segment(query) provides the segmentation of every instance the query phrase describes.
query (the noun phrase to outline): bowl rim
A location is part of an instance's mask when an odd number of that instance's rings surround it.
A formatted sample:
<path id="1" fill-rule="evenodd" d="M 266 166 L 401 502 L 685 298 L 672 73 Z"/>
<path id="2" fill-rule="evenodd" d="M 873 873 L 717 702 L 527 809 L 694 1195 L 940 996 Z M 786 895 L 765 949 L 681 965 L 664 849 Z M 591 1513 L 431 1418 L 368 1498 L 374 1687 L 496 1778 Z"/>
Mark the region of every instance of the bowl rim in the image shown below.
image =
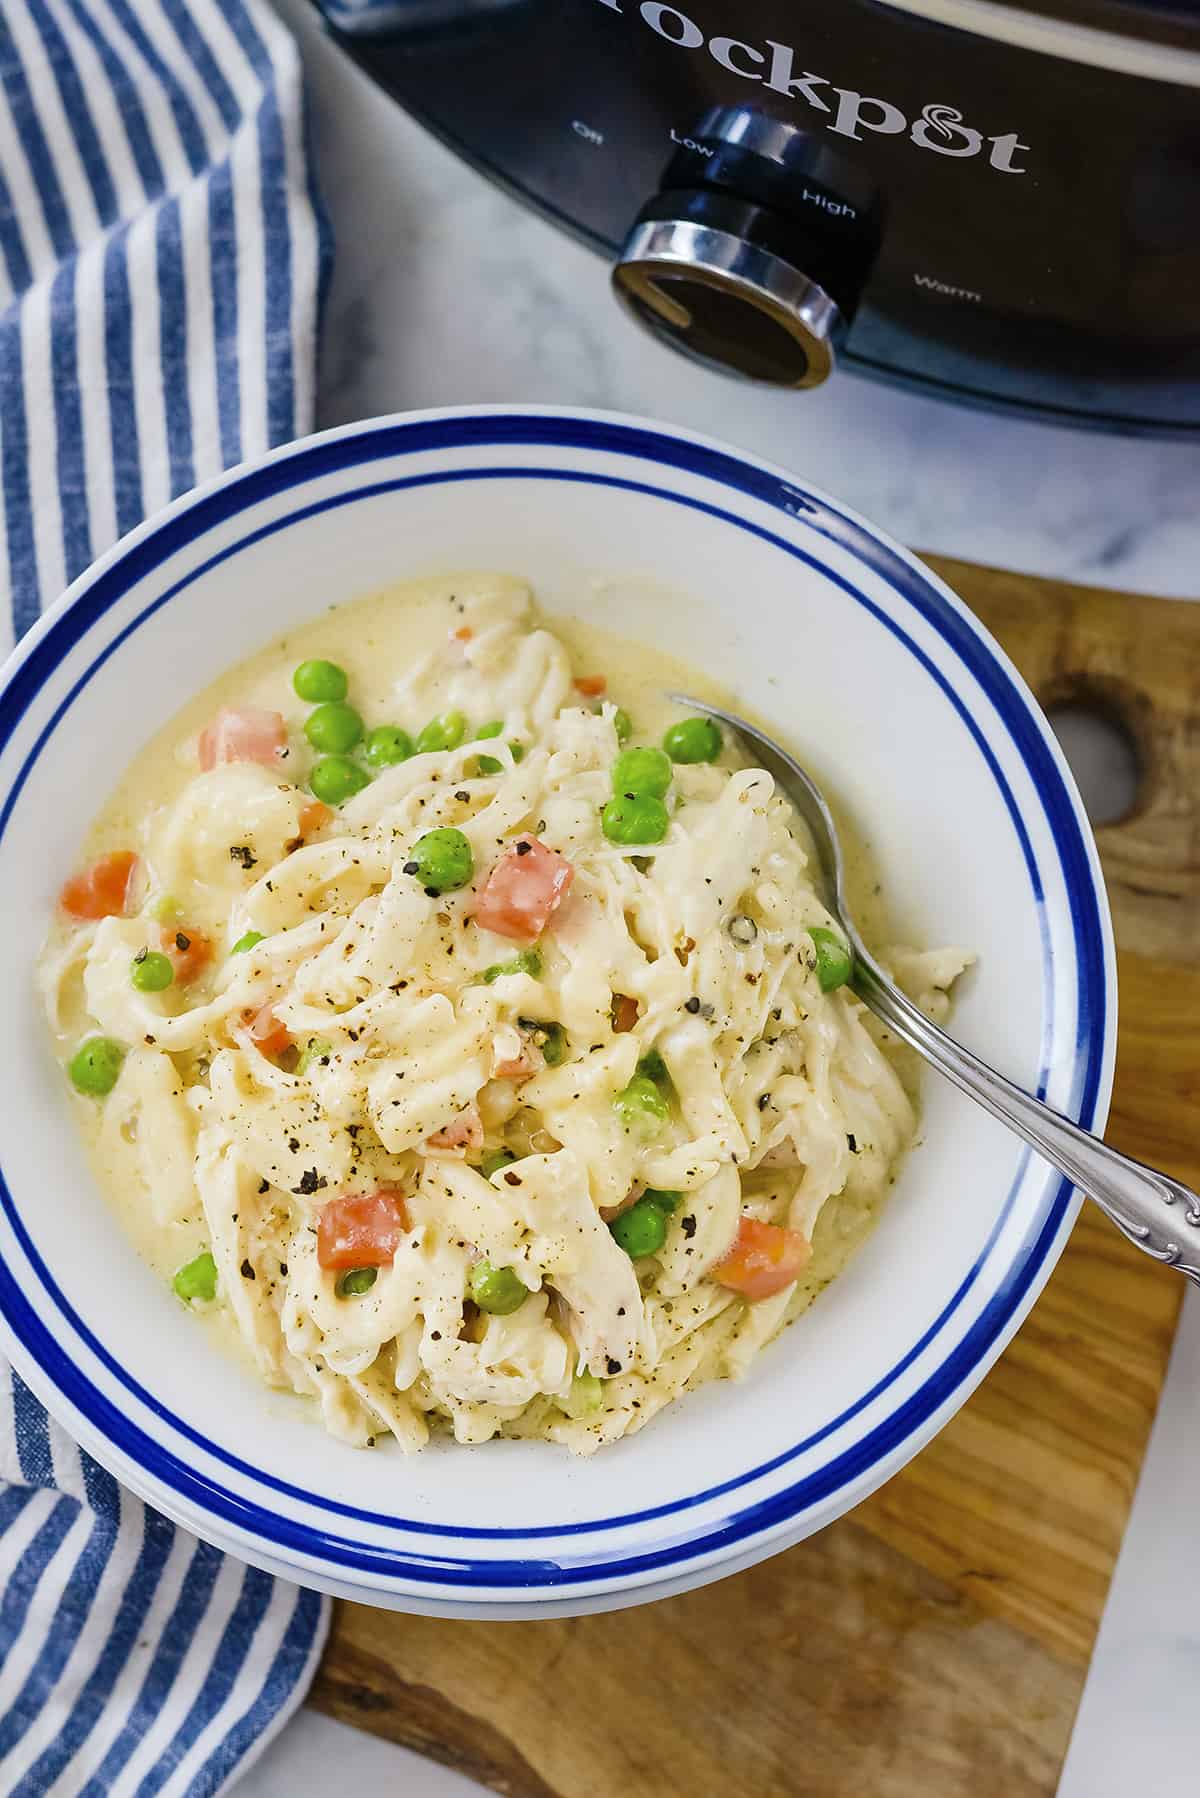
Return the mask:
<path id="1" fill-rule="evenodd" d="M 0 750 L 65 656 L 132 587 L 175 554 L 251 507 L 316 478 L 429 451 L 538 449 L 617 454 L 645 467 L 695 476 L 803 523 L 881 576 L 897 597 L 895 616 L 798 543 L 698 497 L 611 474 L 530 467 L 462 468 L 398 478 L 333 494 L 239 538 L 190 570 L 103 645 L 46 723 L 2 798 L 0 838 L 37 757 L 83 685 L 141 622 L 221 560 L 313 511 L 351 504 L 385 488 L 515 476 L 600 482 L 703 510 L 817 568 L 898 635 L 958 707 L 1008 805 L 1037 899 L 1043 896 L 1038 861 L 1019 808 L 986 737 L 937 668 L 899 626 L 906 609 L 923 617 L 984 687 L 1035 784 L 1062 873 L 1070 888 L 1079 1042 L 1071 1114 L 1099 1129 L 1106 1114 L 1115 1052 L 1115 964 L 1111 925 L 1095 845 L 1066 762 L 1019 673 L 972 613 L 930 570 L 855 513 L 768 462 L 696 433 L 618 413 L 566 407 L 451 407 L 366 420 L 317 434 L 224 473 L 138 526 L 79 577 L 22 641 L 0 675 Z M 684 1540 L 622 1559 L 565 1557 L 475 1561 L 398 1549 L 368 1550 L 350 1537 L 289 1522 L 192 1473 L 179 1458 L 119 1413 L 54 1340 L 7 1266 L 0 1266 L 0 1335 L 18 1371 L 118 1475 L 190 1524 L 249 1550 L 280 1556 L 306 1577 L 422 1591 L 432 1588 L 556 1594 L 589 1584 L 599 1593 L 685 1574 L 826 1522 L 900 1468 L 976 1385 L 1019 1325 L 1052 1269 L 1079 1204 L 1070 1184 L 1046 1171 L 1052 1193 L 1040 1231 L 1014 1248 L 1009 1279 L 917 1391 L 845 1452 L 783 1489 Z M 594 1538 L 722 1498 L 808 1450 L 879 1396 L 938 1334 L 984 1266 L 1025 1173 L 1026 1156 L 972 1270 L 921 1339 L 881 1381 L 818 1433 L 739 1475 L 670 1503 L 584 1523 L 493 1530 L 420 1522 L 322 1499 L 323 1512 L 419 1538 L 534 1543 L 550 1538 Z M 0 1168 L 0 1205 L 46 1295 L 119 1381 L 182 1436 L 197 1435 L 114 1361 L 63 1295 L 26 1233 Z M 200 1437 L 206 1451 L 264 1486 L 313 1500 Z"/>

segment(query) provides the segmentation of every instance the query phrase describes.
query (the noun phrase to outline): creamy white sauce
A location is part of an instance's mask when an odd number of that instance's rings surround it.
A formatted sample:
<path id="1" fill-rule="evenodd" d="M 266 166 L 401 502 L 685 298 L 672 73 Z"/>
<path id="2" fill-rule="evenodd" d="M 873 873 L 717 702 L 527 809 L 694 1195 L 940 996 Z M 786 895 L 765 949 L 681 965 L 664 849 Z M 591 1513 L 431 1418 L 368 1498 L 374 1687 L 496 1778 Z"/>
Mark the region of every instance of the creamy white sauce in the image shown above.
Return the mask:
<path id="1" fill-rule="evenodd" d="M 419 658 L 442 651 L 460 616 L 457 592 L 477 575 L 402 585 L 332 609 L 315 621 L 279 637 L 183 705 L 171 723 L 146 745 L 100 811 L 80 853 L 81 864 L 112 850 L 133 849 L 144 855 L 157 819 L 196 774 L 196 737 L 220 706 L 254 705 L 282 712 L 292 747 L 280 770 L 282 780 L 303 779 L 312 759 L 302 733 L 310 708 L 292 689 L 295 666 L 309 658 L 329 658 L 347 671 L 350 701 L 362 714 L 368 731 L 378 724 L 399 724 L 414 736 L 426 719 L 398 713 L 395 689 Z M 575 676 L 605 675 L 607 697 L 630 712 L 640 741 L 655 741 L 680 712 L 664 696 L 672 688 L 736 708 L 736 698 L 687 663 L 610 634 L 590 622 L 554 617 L 551 628 L 569 647 Z M 98 1180 L 137 1250 L 164 1281 L 208 1243 L 200 1201 L 177 1221 L 162 1224 L 148 1207 L 138 1170 L 136 1145 L 111 1127 L 102 1129 L 102 1107 L 72 1094 L 71 1102 Z M 814 1256 L 788 1309 L 793 1317 L 836 1275 L 872 1225 L 874 1207 L 844 1195 L 824 1206 L 814 1235 Z M 882 904 L 869 856 L 859 844 L 850 843 L 850 886 L 868 938 L 884 941 Z M 78 981 L 66 988 L 59 1047 L 65 1056 L 89 1027 Z M 224 1343 L 242 1345 L 222 1310 L 209 1317 Z M 52 924 L 46 954 L 52 958 L 69 934 L 61 918 Z M 764 1196 L 771 1191 L 771 1175 L 755 1175 Z M 218 915 L 227 901 L 214 893 L 211 910 Z"/>

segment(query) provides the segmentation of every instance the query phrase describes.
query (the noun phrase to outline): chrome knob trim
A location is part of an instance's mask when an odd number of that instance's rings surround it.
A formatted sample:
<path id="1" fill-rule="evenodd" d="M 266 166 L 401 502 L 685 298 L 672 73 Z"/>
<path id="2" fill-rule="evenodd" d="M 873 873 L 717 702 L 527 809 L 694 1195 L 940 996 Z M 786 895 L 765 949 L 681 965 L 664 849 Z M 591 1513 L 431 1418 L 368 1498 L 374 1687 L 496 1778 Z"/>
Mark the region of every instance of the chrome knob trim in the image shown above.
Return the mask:
<path id="1" fill-rule="evenodd" d="M 614 289 L 623 304 L 645 328 L 668 339 L 672 346 L 711 365 L 770 383 L 804 390 L 821 384 L 833 370 L 835 345 L 846 325 L 840 308 L 824 289 L 782 258 L 731 233 L 688 220 L 650 220 L 636 224 L 625 241 L 611 275 Z M 755 377 L 689 345 L 687 332 L 691 320 L 685 301 L 670 290 L 674 283 L 659 285 L 656 276 L 683 273 L 691 283 L 716 289 L 769 317 L 795 344 L 804 358 L 795 379 Z"/>

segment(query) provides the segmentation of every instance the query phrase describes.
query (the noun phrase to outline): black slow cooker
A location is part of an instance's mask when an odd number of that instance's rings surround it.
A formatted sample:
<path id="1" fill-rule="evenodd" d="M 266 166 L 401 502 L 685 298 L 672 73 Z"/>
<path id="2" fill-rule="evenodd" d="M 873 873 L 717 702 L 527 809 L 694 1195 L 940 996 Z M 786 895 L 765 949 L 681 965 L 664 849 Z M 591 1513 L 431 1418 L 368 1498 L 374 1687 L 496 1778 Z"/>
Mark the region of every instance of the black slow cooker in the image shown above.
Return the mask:
<path id="1" fill-rule="evenodd" d="M 747 378 L 806 389 L 839 366 L 964 401 L 1071 422 L 1177 435 L 1200 434 L 1200 0 L 1049 0 L 1035 7 L 990 0 L 684 0 L 679 7 L 636 0 L 319 0 L 330 30 L 364 68 L 449 145 L 612 258 L 615 293 L 642 323 L 683 352 Z"/>

